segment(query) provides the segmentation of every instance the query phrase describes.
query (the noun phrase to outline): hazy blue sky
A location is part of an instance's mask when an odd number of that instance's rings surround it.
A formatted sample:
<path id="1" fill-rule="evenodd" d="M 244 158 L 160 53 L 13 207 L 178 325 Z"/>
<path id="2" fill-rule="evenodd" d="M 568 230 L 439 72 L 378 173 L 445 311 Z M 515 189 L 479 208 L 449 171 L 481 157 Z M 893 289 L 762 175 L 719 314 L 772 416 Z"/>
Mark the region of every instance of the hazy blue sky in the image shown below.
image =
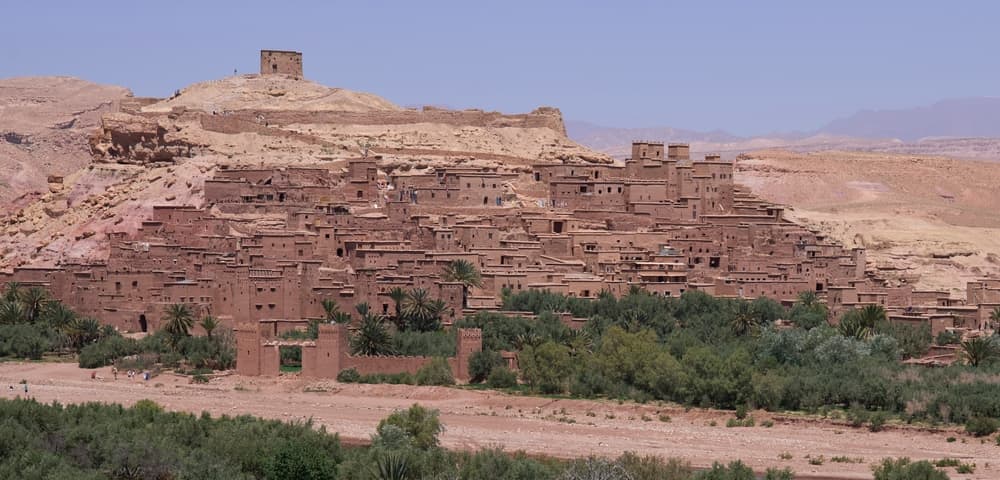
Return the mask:
<path id="1" fill-rule="evenodd" d="M 259 48 L 303 50 L 306 77 L 326 85 L 373 92 L 402 105 L 432 104 L 523 112 L 542 104 L 558 106 L 566 118 L 622 127 L 669 126 L 705 130 L 720 128 L 739 134 L 756 134 L 779 130 L 809 130 L 857 110 L 916 106 L 951 97 L 1000 95 L 1000 2 L 836 1 L 631 2 L 507 1 L 308 2 L 208 1 L 6 1 L 0 9 L 1 76 L 70 75 L 131 88 L 139 96 L 165 96 L 190 83 L 258 69 Z"/>

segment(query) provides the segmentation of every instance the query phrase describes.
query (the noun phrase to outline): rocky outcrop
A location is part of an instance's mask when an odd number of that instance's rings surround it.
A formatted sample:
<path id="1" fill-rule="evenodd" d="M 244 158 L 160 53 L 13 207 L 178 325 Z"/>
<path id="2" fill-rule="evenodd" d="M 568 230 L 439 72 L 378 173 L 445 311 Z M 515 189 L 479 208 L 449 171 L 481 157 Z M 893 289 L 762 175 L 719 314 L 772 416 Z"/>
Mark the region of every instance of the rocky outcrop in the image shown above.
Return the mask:
<path id="1" fill-rule="evenodd" d="M 178 158 L 192 157 L 197 154 L 201 145 L 194 145 L 186 141 L 179 135 L 171 135 L 169 126 L 164 124 L 166 119 L 118 112 L 105 115 L 102 119 L 101 127 L 89 141 L 95 161 L 108 163 L 141 164 L 156 162 L 171 162 Z"/>

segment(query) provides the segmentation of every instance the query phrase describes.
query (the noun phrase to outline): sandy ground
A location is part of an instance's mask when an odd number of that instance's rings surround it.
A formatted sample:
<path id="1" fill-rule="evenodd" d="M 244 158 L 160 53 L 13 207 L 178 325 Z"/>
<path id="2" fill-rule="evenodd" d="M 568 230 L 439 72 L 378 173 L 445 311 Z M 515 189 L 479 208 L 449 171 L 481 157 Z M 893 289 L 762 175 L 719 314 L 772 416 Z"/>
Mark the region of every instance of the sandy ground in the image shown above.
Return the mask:
<path id="1" fill-rule="evenodd" d="M 906 456 L 916 459 L 956 458 L 977 464 L 976 474 L 963 476 L 950 471 L 952 478 L 1000 478 L 1000 448 L 990 439 L 984 442 L 955 431 L 930 432 L 914 428 L 899 427 L 876 433 L 823 421 L 755 412 L 756 427 L 725 428 L 730 412 L 695 410 L 687 412 L 676 406 L 639 405 L 602 401 L 565 400 L 512 396 L 491 391 L 475 391 L 438 387 L 339 384 L 327 381 L 310 381 L 291 376 L 271 378 L 228 376 L 215 378 L 207 385 L 190 384 L 188 378 L 166 373 L 147 382 L 126 379 L 122 373 L 116 382 L 107 368 L 98 371 L 99 380 L 90 380 L 90 372 L 70 364 L 48 363 L 0 363 L 0 390 L 7 399 L 24 391 L 11 392 L 5 386 L 27 379 L 33 399 L 69 403 L 96 401 L 131 404 L 140 399 L 151 399 L 171 410 L 220 414 L 250 414 L 282 420 L 311 419 L 350 442 L 368 441 L 378 421 L 397 409 L 416 403 L 440 410 L 446 430 L 441 437 L 444 447 L 462 449 L 499 445 L 510 451 L 517 450 L 560 457 L 596 455 L 614 456 L 626 451 L 682 458 L 697 466 L 708 466 L 714 461 L 740 459 L 759 471 L 771 467 L 790 467 L 802 478 L 871 479 L 870 464 L 882 458 Z M 836 455 L 862 459 L 861 463 L 836 463 L 829 460 Z M 823 465 L 811 465 L 806 456 L 825 456 Z M 760 425 L 766 418 L 775 421 L 771 429 Z M 670 415 L 669 422 L 659 421 L 660 414 Z M 950 435 L 960 440 L 950 443 L 945 440 Z M 787 460 L 780 458 L 784 452 L 793 456 Z"/>

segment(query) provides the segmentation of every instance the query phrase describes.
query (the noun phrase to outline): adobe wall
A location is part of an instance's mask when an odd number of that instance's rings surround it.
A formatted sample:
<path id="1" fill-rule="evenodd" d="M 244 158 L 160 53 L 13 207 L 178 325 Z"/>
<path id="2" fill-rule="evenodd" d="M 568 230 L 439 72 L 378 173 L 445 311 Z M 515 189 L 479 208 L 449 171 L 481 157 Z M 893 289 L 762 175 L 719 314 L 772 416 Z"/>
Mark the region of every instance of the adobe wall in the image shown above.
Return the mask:
<path id="1" fill-rule="evenodd" d="M 519 114 L 507 114 L 477 110 L 441 110 L 437 109 L 360 112 L 323 111 L 311 112 L 292 110 L 269 110 L 265 111 L 243 110 L 229 112 L 225 115 L 208 116 L 218 119 L 232 120 L 232 123 L 210 123 L 213 127 L 227 125 L 229 129 L 236 125 L 256 124 L 256 119 L 262 115 L 268 125 L 283 126 L 294 124 L 340 124 L 363 125 L 402 125 L 422 123 L 431 123 L 489 128 L 548 128 L 565 134 L 565 128 L 561 114 L 558 109 L 542 107 L 529 113 Z M 239 133 L 233 130 L 221 133 Z"/>
<path id="2" fill-rule="evenodd" d="M 336 378 L 341 371 L 353 368 L 362 374 L 386 374 L 407 373 L 416 374 L 419 369 L 431 361 L 432 357 L 414 356 L 358 356 L 350 355 L 348 331 L 345 326 L 337 324 L 325 324 L 320 326 L 318 338 L 314 341 L 284 341 L 273 338 L 263 322 L 243 323 L 235 328 L 237 345 L 237 359 L 236 370 L 238 374 L 250 376 L 276 376 L 280 370 L 280 346 L 293 345 L 302 348 L 302 376 L 317 378 Z M 457 381 L 467 381 L 470 377 L 467 363 L 471 355 L 482 350 L 482 338 L 480 329 L 457 329 L 456 356 L 446 359 Z"/>
<path id="3" fill-rule="evenodd" d="M 302 78 L 303 74 L 302 53 L 293 51 L 265 50 L 260 50 L 260 74 L 280 74 L 289 75 L 298 78 Z"/>

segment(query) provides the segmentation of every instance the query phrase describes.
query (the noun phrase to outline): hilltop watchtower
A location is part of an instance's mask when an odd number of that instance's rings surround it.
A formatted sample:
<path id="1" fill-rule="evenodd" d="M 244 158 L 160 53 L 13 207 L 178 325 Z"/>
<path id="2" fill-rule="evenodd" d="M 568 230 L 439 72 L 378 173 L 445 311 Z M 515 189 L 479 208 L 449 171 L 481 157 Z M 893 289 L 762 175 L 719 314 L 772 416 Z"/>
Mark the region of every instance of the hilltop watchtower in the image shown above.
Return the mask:
<path id="1" fill-rule="evenodd" d="M 296 78 L 303 78 L 302 53 L 294 51 L 270 50 L 260 50 L 260 75 L 273 74 L 282 74 L 292 76 Z"/>

